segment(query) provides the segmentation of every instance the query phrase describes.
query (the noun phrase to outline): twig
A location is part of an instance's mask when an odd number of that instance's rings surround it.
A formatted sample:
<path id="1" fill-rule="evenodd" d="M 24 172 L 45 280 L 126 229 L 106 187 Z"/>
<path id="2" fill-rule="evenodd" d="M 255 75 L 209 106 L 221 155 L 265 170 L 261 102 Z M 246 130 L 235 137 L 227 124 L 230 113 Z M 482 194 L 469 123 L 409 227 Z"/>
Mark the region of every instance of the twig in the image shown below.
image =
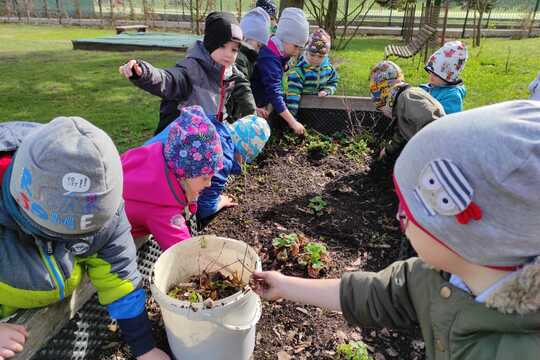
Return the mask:
<path id="1" fill-rule="evenodd" d="M 223 242 L 222 247 L 219 254 L 218 253 L 218 257 L 214 259 L 214 260 L 207 264 L 207 265 L 204 270 L 204 272 L 206 272 L 210 266 L 214 265 L 220 258 L 223 252 L 225 246 L 225 242 Z"/>
<path id="2" fill-rule="evenodd" d="M 248 245 L 246 242 L 246 247 L 243 260 L 242 262 L 242 266 L 243 265 L 240 279 L 242 280 L 243 279 L 244 269 L 246 268 L 245 264 L 245 260 L 247 255 L 248 249 Z"/>

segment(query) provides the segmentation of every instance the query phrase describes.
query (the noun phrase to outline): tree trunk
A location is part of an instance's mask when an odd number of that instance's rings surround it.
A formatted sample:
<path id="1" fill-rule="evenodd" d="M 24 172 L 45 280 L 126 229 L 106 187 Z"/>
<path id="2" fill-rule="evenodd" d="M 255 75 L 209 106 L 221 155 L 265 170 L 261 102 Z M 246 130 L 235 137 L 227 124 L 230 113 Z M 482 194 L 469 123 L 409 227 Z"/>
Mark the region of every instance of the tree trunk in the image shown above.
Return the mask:
<path id="1" fill-rule="evenodd" d="M 291 7 L 303 8 L 304 4 L 304 0 L 284 0 L 280 1 L 280 13 L 284 8 Z"/>
<path id="2" fill-rule="evenodd" d="M 467 8 L 466 13 L 462 30 L 461 38 L 464 38 L 465 36 L 466 27 L 468 20 L 470 8 L 470 3 L 468 0 L 467 4 Z"/>
<path id="3" fill-rule="evenodd" d="M 336 32 L 337 28 L 336 24 L 338 8 L 338 0 L 329 0 L 328 4 L 328 8 L 324 19 L 324 27 L 327 32 L 328 32 L 332 39 L 336 39 Z"/>
<path id="4" fill-rule="evenodd" d="M 47 18 L 49 18 L 48 6 L 48 2 L 47 0 L 43 0 L 43 4 L 44 16 Z"/>

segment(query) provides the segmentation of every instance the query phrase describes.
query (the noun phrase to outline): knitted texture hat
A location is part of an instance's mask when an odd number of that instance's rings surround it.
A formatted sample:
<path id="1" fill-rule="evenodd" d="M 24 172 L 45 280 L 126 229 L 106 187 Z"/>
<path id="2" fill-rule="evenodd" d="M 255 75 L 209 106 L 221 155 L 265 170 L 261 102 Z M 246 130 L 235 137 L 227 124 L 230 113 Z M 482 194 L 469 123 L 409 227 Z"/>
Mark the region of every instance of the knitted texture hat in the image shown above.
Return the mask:
<path id="1" fill-rule="evenodd" d="M 495 267 L 512 267 L 524 265 L 540 255 L 540 192 L 538 186 L 540 175 L 540 103 L 533 101 L 511 101 L 448 115 L 430 124 L 415 135 L 406 145 L 395 165 L 394 172 L 396 191 L 409 218 L 440 242 L 471 263 Z"/>
<path id="2" fill-rule="evenodd" d="M 369 79 L 370 83 L 370 90 L 375 107 L 380 110 L 384 110 L 385 107 L 390 106 L 389 101 L 392 97 L 392 91 L 395 87 L 404 83 L 404 74 L 398 65 L 391 61 L 384 60 L 376 64 L 371 70 Z"/>
<path id="3" fill-rule="evenodd" d="M 21 209 L 23 214 L 46 231 L 56 234 L 71 235 L 84 234 L 97 231 L 108 222 L 119 208 L 122 200 L 122 169 L 118 151 L 109 136 L 103 131 L 80 117 L 59 117 L 28 135 L 17 150 L 13 163 L 12 175 L 9 188 L 11 194 Z"/>
<path id="4" fill-rule="evenodd" d="M 240 43 L 243 39 L 242 31 L 235 17 L 231 13 L 223 12 L 212 12 L 206 17 L 205 24 L 205 32 L 203 42 L 203 44 L 210 54 L 217 49 L 223 46 L 230 41 L 234 41 Z"/>
<path id="5" fill-rule="evenodd" d="M 256 3 L 256 7 L 260 7 L 261 8 L 271 17 L 276 17 L 276 13 L 277 9 L 276 5 L 273 0 L 257 0 Z"/>
<path id="6" fill-rule="evenodd" d="M 278 22 L 276 36 L 283 42 L 293 44 L 303 48 L 308 40 L 309 32 L 309 25 L 304 13 L 301 9 L 290 7 L 291 8 L 286 8 L 282 11 Z"/>
<path id="7" fill-rule="evenodd" d="M 310 35 L 308 43 L 306 47 L 306 51 L 313 53 L 317 53 L 322 55 L 326 55 L 329 53 L 331 45 L 331 39 L 328 33 L 323 29 L 319 28 Z"/>
<path id="8" fill-rule="evenodd" d="M 212 176 L 223 167 L 223 153 L 219 136 L 215 127 L 207 117 L 203 110 L 199 105 L 183 108 L 180 115 L 174 122 L 170 129 L 169 134 L 164 149 L 164 155 L 167 166 L 172 170 L 179 179 L 186 179 L 206 175 Z"/>
<path id="9" fill-rule="evenodd" d="M 270 18 L 268 14 L 262 8 L 258 7 L 253 9 L 246 13 L 242 19 L 241 18 L 240 26 L 243 32 L 244 40 L 255 40 L 264 45 L 267 45 L 270 35 Z"/>
<path id="10" fill-rule="evenodd" d="M 461 81 L 459 77 L 460 73 L 463 69 L 468 56 L 467 50 L 464 44 L 460 41 L 455 41 L 447 42 L 430 57 L 425 67 L 425 70 L 436 75 L 443 80 L 451 84 L 458 83 Z"/>
<path id="11" fill-rule="evenodd" d="M 263 149 L 270 136 L 270 128 L 266 120 L 255 115 L 250 115 L 236 121 L 230 125 L 230 133 L 236 149 L 242 156 L 245 161 L 249 163 L 252 162 Z"/>

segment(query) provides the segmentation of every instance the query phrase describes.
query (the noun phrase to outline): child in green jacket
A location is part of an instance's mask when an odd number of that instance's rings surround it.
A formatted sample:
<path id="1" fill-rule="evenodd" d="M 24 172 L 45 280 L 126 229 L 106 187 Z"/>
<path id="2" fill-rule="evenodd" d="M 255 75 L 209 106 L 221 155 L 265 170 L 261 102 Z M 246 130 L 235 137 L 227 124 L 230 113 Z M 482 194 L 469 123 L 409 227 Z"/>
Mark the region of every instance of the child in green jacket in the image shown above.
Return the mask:
<path id="1" fill-rule="evenodd" d="M 302 94 L 316 95 L 322 97 L 332 95 L 335 93 L 338 81 L 338 75 L 328 56 L 330 50 L 331 42 L 330 36 L 322 29 L 320 28 L 311 34 L 304 55 L 300 57 L 295 67 L 291 69 L 288 75 L 288 87 L 286 99 L 287 107 L 293 116 L 297 116 Z"/>
<path id="2" fill-rule="evenodd" d="M 450 115 L 427 126 L 410 140 L 397 160 L 394 171 L 394 184 L 401 204 L 397 216 L 405 233 L 420 257 L 397 262 L 377 273 L 362 271 L 344 274 L 341 279 L 311 280 L 285 276 L 277 272 L 254 273 L 258 294 L 269 300 L 281 298 L 341 311 L 348 322 L 360 327 L 389 327 L 405 329 L 420 326 L 424 339 L 427 359 L 493 360 L 519 359 L 524 360 L 538 359 L 540 352 L 540 204 L 538 186 L 540 172 L 540 103 L 533 101 L 512 101 Z"/>

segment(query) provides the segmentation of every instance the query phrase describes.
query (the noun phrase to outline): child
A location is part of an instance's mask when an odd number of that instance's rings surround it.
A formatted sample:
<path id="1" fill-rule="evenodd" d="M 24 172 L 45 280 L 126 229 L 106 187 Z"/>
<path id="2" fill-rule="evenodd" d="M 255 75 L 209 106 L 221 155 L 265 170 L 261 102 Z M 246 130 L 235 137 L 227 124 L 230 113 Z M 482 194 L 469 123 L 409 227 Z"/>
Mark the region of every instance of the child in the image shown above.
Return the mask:
<path id="1" fill-rule="evenodd" d="M 530 100 L 536 100 L 540 101 L 540 72 L 538 72 L 536 79 L 531 82 L 528 88 L 530 93 Z"/>
<path id="2" fill-rule="evenodd" d="M 276 33 L 277 29 L 277 8 L 275 2 L 272 0 L 257 0 L 255 6 L 258 7 L 262 8 L 270 17 L 271 22 L 270 27 L 270 32 L 273 36 Z"/>
<path id="3" fill-rule="evenodd" d="M 348 322 L 360 327 L 390 327 L 404 329 L 420 326 L 424 340 L 427 359 L 498 360 L 514 359 L 527 360 L 537 359 L 540 352 L 540 222 L 540 194 L 537 190 L 540 171 L 540 103 L 531 101 L 514 101 L 484 107 L 448 116 L 431 124 L 417 134 L 406 146 L 396 163 L 394 175 L 395 188 L 402 206 L 398 214 L 403 230 L 420 257 L 394 263 L 378 273 L 360 271 L 343 275 L 341 279 L 311 280 L 284 276 L 276 272 L 254 273 L 258 294 L 269 300 L 282 298 L 341 311 Z"/>
<path id="4" fill-rule="evenodd" d="M 463 69 L 468 57 L 467 50 L 464 44 L 460 41 L 448 42 L 433 54 L 424 68 L 429 74 L 429 83 L 419 86 L 440 102 L 444 109 L 446 114 L 463 111 L 463 100 L 466 95 L 466 90 L 462 80 L 458 77 Z"/>
<path id="5" fill-rule="evenodd" d="M 2 158 L 0 208 L 0 319 L 9 316 L 17 310 L 48 306 L 70 296 L 78 285 L 85 271 L 96 288 L 100 303 L 107 306 L 110 316 L 118 321 L 124 338 L 136 359 L 170 359 L 165 353 L 155 347 L 150 323 L 145 312 L 145 293 L 136 263 L 136 250 L 122 200 L 122 176 L 120 158 L 112 141 L 105 133 L 82 118 L 74 117 L 60 117 L 43 126 L 26 123 L 5 123 L 0 128 Z M 26 339 L 30 335 L 22 325 L 0 323 L 0 359 L 10 358 L 22 350 Z"/>
<path id="6" fill-rule="evenodd" d="M 197 213 L 197 200 L 200 192 L 210 185 L 212 176 L 223 167 L 223 152 L 217 130 L 200 106 L 183 107 L 180 117 L 169 125 L 165 143 L 159 141 L 130 150 L 122 155 L 122 163 L 124 174 L 124 198 L 126 202 L 126 212 L 132 227 L 132 233 L 134 237 L 153 234 L 160 247 L 164 250 L 181 241 L 191 237 L 189 226 L 185 224 L 193 214 Z"/>
<path id="7" fill-rule="evenodd" d="M 288 77 L 287 106 L 293 116 L 297 116 L 301 95 L 306 94 L 317 95 L 321 97 L 332 95 L 335 93 L 338 80 L 338 76 L 328 57 L 331 40 L 329 35 L 322 29 L 317 29 L 310 37 L 304 56 L 300 58 L 297 64 L 289 73 Z"/>
<path id="8" fill-rule="evenodd" d="M 230 175 L 239 175 L 242 171 L 241 166 L 242 162 L 252 162 L 264 147 L 270 136 L 270 129 L 266 120 L 253 115 L 238 120 L 231 125 L 225 122 L 221 122 L 212 117 L 212 122 L 215 126 L 219 135 L 221 144 L 223 151 L 223 167 L 211 178 L 211 186 L 203 190 L 198 199 L 197 208 L 197 219 L 201 220 L 210 219 L 214 214 L 218 213 L 221 209 L 235 206 L 238 204 L 230 197 L 223 194 L 228 179 Z M 145 143 L 145 145 L 157 142 L 164 142 L 167 137 L 170 130 L 170 125 L 161 133 L 157 135 Z"/>
<path id="9" fill-rule="evenodd" d="M 270 36 L 269 28 L 270 26 L 270 18 L 266 12 L 261 8 L 257 7 L 247 13 L 241 20 L 240 25 L 244 38 L 239 50 L 235 65 L 245 78 L 249 80 L 251 79 L 260 49 L 267 44 Z M 231 102 L 227 102 L 227 111 L 235 120 L 246 114 L 240 113 L 241 107 L 237 103 Z M 234 91 L 232 97 L 238 96 Z"/>
<path id="10" fill-rule="evenodd" d="M 279 21 L 276 35 L 271 37 L 267 45 L 260 50 L 252 79 L 252 88 L 255 98 L 257 107 L 266 107 L 270 105 L 279 117 L 279 124 L 284 120 L 287 124 L 296 134 L 301 135 L 304 131 L 303 125 L 297 121 L 287 108 L 284 100 L 282 88 L 282 79 L 286 64 L 291 56 L 298 56 L 308 39 L 309 25 L 303 11 L 297 8 L 285 8 L 282 13 Z"/>
<path id="11" fill-rule="evenodd" d="M 390 61 L 381 61 L 371 69 L 370 78 L 370 90 L 375 107 L 384 113 L 384 115 L 393 120 L 388 128 L 393 128 L 394 133 L 392 139 L 380 152 L 379 159 L 385 159 L 390 161 L 397 157 L 405 144 L 415 134 L 427 124 L 445 115 L 441 104 L 427 93 L 419 88 L 408 85 L 404 80 L 404 76 L 398 65 Z"/>
<path id="12" fill-rule="evenodd" d="M 205 33 L 203 41 L 197 41 L 188 51 L 185 59 L 179 62 L 173 67 L 166 69 L 159 69 L 144 61 L 138 60 L 131 60 L 119 68 L 120 72 L 134 84 L 142 89 L 162 98 L 160 109 L 160 120 L 155 134 L 159 133 L 178 116 L 183 106 L 200 105 L 208 116 L 214 115 L 221 119 L 226 119 L 225 105 L 229 100 L 237 103 L 238 112 L 243 116 L 255 113 L 256 109 L 248 78 L 244 78 L 234 65 L 240 44 L 242 40 L 242 32 L 232 14 L 219 12 L 213 12 L 208 15 L 205 22 Z M 230 96 L 234 89 L 235 97 Z"/>

